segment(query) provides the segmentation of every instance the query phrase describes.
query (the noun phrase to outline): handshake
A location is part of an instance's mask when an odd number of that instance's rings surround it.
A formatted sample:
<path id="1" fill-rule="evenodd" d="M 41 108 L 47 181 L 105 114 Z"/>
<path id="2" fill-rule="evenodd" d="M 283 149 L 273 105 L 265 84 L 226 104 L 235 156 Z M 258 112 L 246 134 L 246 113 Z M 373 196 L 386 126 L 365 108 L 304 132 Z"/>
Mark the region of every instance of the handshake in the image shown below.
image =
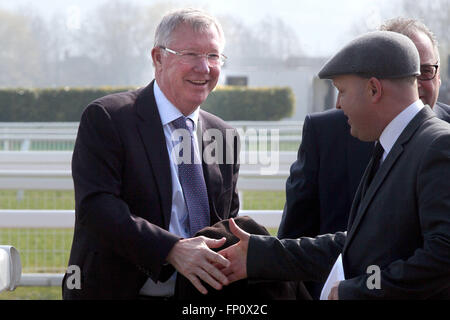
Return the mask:
<path id="1" fill-rule="evenodd" d="M 168 255 L 167 260 L 172 265 L 182 274 L 203 294 L 208 294 L 207 290 L 202 284 L 200 280 L 202 280 L 217 290 L 221 290 L 223 285 L 228 285 L 233 282 L 243 279 L 247 277 L 247 269 L 246 271 L 248 245 L 250 234 L 239 228 L 233 219 L 229 219 L 230 230 L 239 240 L 239 242 L 216 253 L 212 249 L 222 247 L 226 241 L 225 237 L 218 240 L 201 236 L 187 239 L 183 239 L 177 242 Z"/>
<path id="2" fill-rule="evenodd" d="M 200 293 L 205 295 L 209 293 L 200 280 L 202 280 L 216 290 L 220 290 L 225 286 L 248 277 L 247 268 L 248 251 L 250 238 L 250 234 L 238 226 L 234 219 L 229 218 L 229 231 L 224 232 L 215 230 L 212 235 L 215 236 L 224 234 L 229 237 L 234 238 L 233 241 L 228 241 L 229 246 L 217 252 L 210 250 L 220 248 L 226 244 L 227 238 L 215 239 L 211 238 L 209 233 L 205 231 L 208 236 L 200 236 L 181 240 L 177 243 L 169 254 L 167 260 L 183 275 L 191 282 Z M 311 296 L 302 283 L 297 280 L 295 274 L 291 273 L 283 280 L 278 273 L 263 279 L 259 287 L 252 287 L 252 297 L 258 295 L 264 299 L 288 300 L 293 299 L 303 299 L 310 300 Z M 240 225 L 252 233 L 261 234 L 261 229 L 264 229 L 263 235 L 268 235 L 267 231 L 251 220 L 238 221 Z M 330 300 L 338 300 L 338 289 L 340 282 L 336 281 L 331 283 L 324 296 Z M 245 285 L 233 290 L 244 297 L 248 287 Z M 190 297 L 196 293 L 191 290 L 187 293 L 182 290 L 180 295 Z M 219 229 L 223 229 L 226 222 L 221 221 Z M 272 240 L 278 240 L 274 236 Z M 249 221 L 250 225 L 245 223 Z"/>

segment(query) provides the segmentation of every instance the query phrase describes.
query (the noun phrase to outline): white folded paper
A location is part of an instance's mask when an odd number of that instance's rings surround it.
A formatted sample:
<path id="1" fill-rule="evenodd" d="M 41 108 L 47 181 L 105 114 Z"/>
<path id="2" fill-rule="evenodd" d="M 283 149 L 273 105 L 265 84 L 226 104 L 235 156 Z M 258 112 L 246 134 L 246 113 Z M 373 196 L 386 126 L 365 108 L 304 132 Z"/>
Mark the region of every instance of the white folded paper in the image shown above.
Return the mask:
<path id="1" fill-rule="evenodd" d="M 345 278 L 342 261 L 342 255 L 340 254 L 337 259 L 329 275 L 321 292 L 320 299 L 321 300 L 328 300 L 328 297 L 330 293 L 331 289 L 335 283 L 340 281 L 345 280 Z"/>

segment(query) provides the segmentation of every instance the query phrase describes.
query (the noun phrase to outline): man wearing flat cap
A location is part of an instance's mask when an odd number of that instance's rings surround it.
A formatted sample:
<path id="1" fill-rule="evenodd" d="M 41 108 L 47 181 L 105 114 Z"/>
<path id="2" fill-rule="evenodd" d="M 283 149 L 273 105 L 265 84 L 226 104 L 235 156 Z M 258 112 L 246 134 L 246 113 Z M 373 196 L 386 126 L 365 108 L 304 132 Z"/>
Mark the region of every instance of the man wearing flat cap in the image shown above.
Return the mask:
<path id="1" fill-rule="evenodd" d="M 376 141 L 376 146 L 356 193 L 349 216 L 347 231 L 322 235 L 315 238 L 284 239 L 248 234 L 231 221 L 230 229 L 241 241 L 219 252 L 231 261 L 231 265 L 223 271 L 231 282 L 244 278 L 261 279 L 327 281 L 321 298 L 336 299 L 450 299 L 450 124 L 436 118 L 429 106 L 423 104 L 419 97 L 416 78 L 420 73 L 419 55 L 413 42 L 404 35 L 387 31 L 376 31 L 361 36 L 352 41 L 327 62 L 319 73 L 320 78 L 331 79 L 339 92 L 336 105 L 347 116 L 352 135 L 363 141 Z"/>
<path id="2" fill-rule="evenodd" d="M 334 108 L 326 111 L 309 114 L 305 117 L 302 132 L 302 137 L 296 160 L 290 167 L 290 174 L 286 182 L 286 201 L 277 236 L 281 239 L 285 238 L 316 237 L 317 235 L 347 230 L 350 209 L 358 186 L 370 159 L 375 143 L 371 141 L 367 142 L 359 140 L 351 135 L 348 120 L 342 110 Z M 421 75 L 417 77 L 419 97 L 423 103 L 430 106 L 438 118 L 450 123 L 450 107 L 438 100 L 441 82 L 440 77 L 440 63 L 438 42 L 432 31 L 419 20 L 402 17 L 385 20 L 378 30 L 391 31 L 403 34 L 412 40 L 419 52 Z M 324 283 L 312 282 L 305 283 L 313 299 L 319 299 Z"/>

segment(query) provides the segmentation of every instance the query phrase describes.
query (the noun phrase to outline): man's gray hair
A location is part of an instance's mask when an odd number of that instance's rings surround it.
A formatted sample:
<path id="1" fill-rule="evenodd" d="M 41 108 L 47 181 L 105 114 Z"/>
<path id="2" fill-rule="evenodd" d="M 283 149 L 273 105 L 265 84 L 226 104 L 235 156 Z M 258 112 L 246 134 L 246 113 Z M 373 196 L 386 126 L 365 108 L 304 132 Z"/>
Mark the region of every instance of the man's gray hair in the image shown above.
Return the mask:
<path id="1" fill-rule="evenodd" d="M 400 33 L 410 38 L 414 36 L 418 32 L 423 32 L 431 41 L 439 64 L 440 58 L 438 47 L 438 43 L 437 39 L 433 33 L 425 24 L 418 20 L 409 18 L 398 17 L 388 20 L 379 27 L 379 30 L 386 31 L 391 31 L 395 32 Z"/>
<path id="2" fill-rule="evenodd" d="M 224 34 L 220 22 L 214 17 L 199 9 L 188 8 L 170 12 L 163 17 L 156 30 L 155 34 L 154 47 L 163 46 L 170 46 L 172 32 L 181 24 L 186 24 L 191 26 L 195 32 L 202 32 L 209 29 L 211 26 L 215 26 L 224 47 L 225 41 Z"/>

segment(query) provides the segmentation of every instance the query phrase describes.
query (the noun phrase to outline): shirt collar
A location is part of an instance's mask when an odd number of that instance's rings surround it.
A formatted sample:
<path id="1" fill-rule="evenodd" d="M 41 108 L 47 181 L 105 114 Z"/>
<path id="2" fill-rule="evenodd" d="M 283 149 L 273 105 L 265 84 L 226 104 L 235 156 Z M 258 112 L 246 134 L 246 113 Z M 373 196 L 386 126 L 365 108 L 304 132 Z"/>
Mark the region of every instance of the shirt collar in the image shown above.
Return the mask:
<path id="1" fill-rule="evenodd" d="M 409 123 L 415 116 L 424 106 L 423 102 L 421 100 L 417 100 L 410 105 L 406 108 L 393 119 L 385 128 L 380 136 L 379 140 L 384 150 L 384 152 L 382 160 L 384 160 L 387 155 L 390 151 L 400 135 Z"/>
<path id="2" fill-rule="evenodd" d="M 154 94 L 157 106 L 161 119 L 162 125 L 164 126 L 170 123 L 183 115 L 166 97 L 158 85 L 156 79 L 154 82 Z M 196 130 L 199 116 L 200 105 L 190 115 L 186 116 L 193 121 L 194 125 L 194 131 Z"/>

